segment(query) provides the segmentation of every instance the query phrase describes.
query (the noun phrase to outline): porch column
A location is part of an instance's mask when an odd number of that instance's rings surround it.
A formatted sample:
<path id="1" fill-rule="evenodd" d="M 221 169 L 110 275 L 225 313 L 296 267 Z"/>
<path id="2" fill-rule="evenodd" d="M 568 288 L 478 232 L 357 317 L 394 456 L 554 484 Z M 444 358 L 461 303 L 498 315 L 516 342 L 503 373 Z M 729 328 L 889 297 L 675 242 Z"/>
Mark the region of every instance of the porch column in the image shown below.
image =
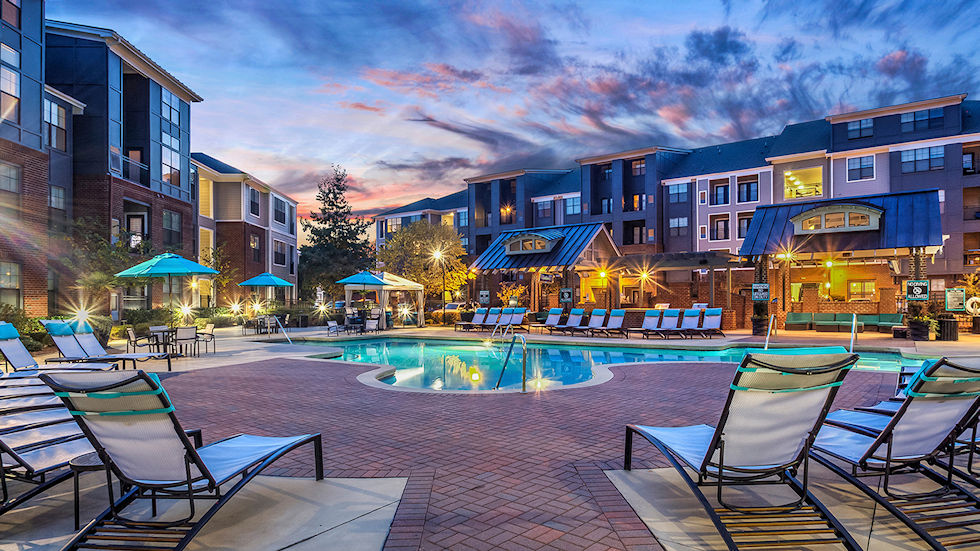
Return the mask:
<path id="1" fill-rule="evenodd" d="M 710 288 L 709 303 L 709 307 L 714 307 L 715 289 L 715 270 L 712 266 L 709 271 L 709 284 Z"/>

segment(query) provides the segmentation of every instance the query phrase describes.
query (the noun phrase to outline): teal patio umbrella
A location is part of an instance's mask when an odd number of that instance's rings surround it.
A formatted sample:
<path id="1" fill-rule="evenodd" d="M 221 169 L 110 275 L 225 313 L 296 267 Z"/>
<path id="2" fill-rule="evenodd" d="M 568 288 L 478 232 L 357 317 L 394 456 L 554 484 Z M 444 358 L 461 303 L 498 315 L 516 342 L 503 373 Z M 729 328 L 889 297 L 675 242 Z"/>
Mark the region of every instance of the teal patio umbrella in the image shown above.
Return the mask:
<path id="1" fill-rule="evenodd" d="M 295 285 L 288 281 L 278 277 L 268 272 L 266 272 L 241 282 L 237 286 L 246 287 L 292 287 Z"/>
<path id="2" fill-rule="evenodd" d="M 173 290 L 171 277 L 175 276 L 180 277 L 194 275 L 211 275 L 218 274 L 218 271 L 173 253 L 163 253 L 116 274 L 116 277 L 129 278 L 139 278 L 166 277 L 168 281 L 170 305 L 172 309 Z"/>
<path id="3" fill-rule="evenodd" d="M 348 288 L 352 289 L 356 286 L 360 286 L 363 300 L 365 291 L 370 287 L 377 289 L 389 284 L 384 280 L 383 276 L 375 274 L 369 271 L 365 270 L 337 281 L 336 283 L 345 285 L 345 296 Z M 346 305 L 351 306 L 351 296 L 346 296 Z"/>

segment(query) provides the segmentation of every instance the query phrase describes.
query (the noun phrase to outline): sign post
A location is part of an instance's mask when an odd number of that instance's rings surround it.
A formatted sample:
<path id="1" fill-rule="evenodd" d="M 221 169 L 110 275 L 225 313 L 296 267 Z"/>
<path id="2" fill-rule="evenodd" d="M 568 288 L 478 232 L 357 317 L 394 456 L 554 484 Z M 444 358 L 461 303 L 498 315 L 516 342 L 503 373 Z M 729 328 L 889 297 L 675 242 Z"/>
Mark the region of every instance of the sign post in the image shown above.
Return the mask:
<path id="1" fill-rule="evenodd" d="M 752 283 L 752 300 L 756 302 L 769 302 L 769 283 Z"/>
<path id="2" fill-rule="evenodd" d="M 930 289 L 928 280 L 906 280 L 906 299 L 909 301 L 925 301 L 929 300 L 929 295 Z"/>
<path id="3" fill-rule="evenodd" d="M 479 304 L 490 304 L 490 290 L 479 290 Z"/>
<path id="4" fill-rule="evenodd" d="M 966 311 L 966 288 L 947 288 L 945 291 L 945 302 L 947 311 Z"/>

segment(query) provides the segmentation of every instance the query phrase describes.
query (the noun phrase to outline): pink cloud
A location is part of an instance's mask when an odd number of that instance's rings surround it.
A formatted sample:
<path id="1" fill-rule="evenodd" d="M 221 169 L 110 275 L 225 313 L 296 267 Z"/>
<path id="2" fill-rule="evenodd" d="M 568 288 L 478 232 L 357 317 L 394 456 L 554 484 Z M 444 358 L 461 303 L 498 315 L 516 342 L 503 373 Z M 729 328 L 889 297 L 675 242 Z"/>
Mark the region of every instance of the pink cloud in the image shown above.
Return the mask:
<path id="1" fill-rule="evenodd" d="M 368 105 L 362 102 L 340 102 L 341 106 L 348 109 L 360 110 L 382 114 L 386 111 L 384 107 L 381 106 L 385 103 L 380 101 L 375 101 L 373 107 L 372 105 Z"/>
<path id="2" fill-rule="evenodd" d="M 657 110 L 657 114 L 662 118 L 680 130 L 686 129 L 688 123 L 692 117 L 691 113 L 685 105 L 681 104 L 666 105 Z"/>
<path id="3" fill-rule="evenodd" d="M 927 62 L 926 58 L 917 53 L 908 51 L 909 50 L 896 50 L 882 57 L 876 64 L 876 69 L 880 72 L 890 77 L 903 76 L 907 78 L 919 76 L 924 73 Z"/>

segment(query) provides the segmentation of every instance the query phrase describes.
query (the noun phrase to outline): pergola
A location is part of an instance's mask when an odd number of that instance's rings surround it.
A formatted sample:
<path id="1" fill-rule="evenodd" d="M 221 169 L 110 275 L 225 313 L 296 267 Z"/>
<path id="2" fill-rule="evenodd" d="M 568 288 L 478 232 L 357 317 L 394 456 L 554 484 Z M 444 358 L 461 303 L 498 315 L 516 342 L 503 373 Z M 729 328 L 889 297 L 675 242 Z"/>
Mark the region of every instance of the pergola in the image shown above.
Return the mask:
<path id="1" fill-rule="evenodd" d="M 418 327 L 424 326 L 424 286 L 418 283 L 387 272 L 372 273 L 377 282 L 363 283 L 349 283 L 344 285 L 346 304 L 351 304 L 354 292 L 363 291 L 374 291 L 378 292 L 379 303 L 384 307 L 388 302 L 391 292 L 404 291 L 414 293 L 417 305 Z M 386 317 L 382 316 L 378 326 L 383 330 L 386 326 Z"/>
<path id="2" fill-rule="evenodd" d="M 727 295 L 726 308 L 731 308 L 731 269 L 742 266 L 742 257 L 723 251 L 699 251 L 697 252 L 675 252 L 644 255 L 632 255 L 624 258 L 617 267 L 618 269 L 650 275 L 664 271 L 682 271 L 707 270 L 709 274 L 710 287 L 709 306 L 714 308 L 715 282 L 715 272 L 722 269 L 726 271 L 727 282 L 729 291 Z"/>

